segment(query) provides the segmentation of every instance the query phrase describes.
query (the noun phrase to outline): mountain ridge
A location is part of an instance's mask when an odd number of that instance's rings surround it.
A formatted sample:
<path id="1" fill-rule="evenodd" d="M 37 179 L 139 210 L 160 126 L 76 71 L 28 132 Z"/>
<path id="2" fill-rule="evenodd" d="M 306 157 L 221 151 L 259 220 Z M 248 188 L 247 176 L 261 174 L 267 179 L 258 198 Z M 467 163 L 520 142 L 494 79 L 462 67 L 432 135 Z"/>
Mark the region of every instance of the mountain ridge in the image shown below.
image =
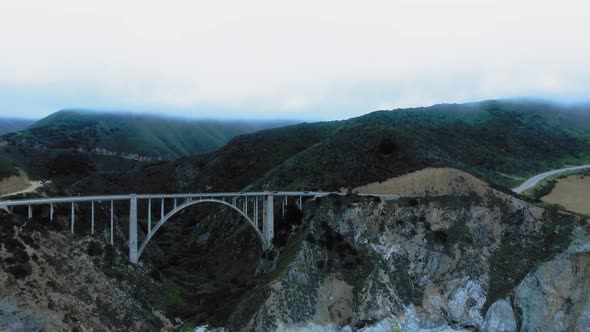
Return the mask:
<path id="1" fill-rule="evenodd" d="M 63 110 L 52 114 L 36 122 L 26 129 L 0 136 L 0 155 L 9 160 L 34 178 L 45 178 L 65 173 L 62 169 L 68 165 L 75 165 L 74 176 L 100 172 L 126 171 L 132 168 L 139 162 L 170 160 L 190 155 L 210 152 L 222 146 L 233 137 L 266 128 L 285 125 L 291 122 L 282 120 L 272 121 L 268 120 L 254 121 L 199 120 L 183 119 L 175 117 L 129 113 L 123 114 L 73 110 Z M 84 171 L 85 166 L 90 169 Z"/>
<path id="2" fill-rule="evenodd" d="M 64 109 L 50 115 L 32 124 L 28 129 L 30 134 L 40 130 L 42 135 L 44 130 L 54 135 L 50 130 L 69 130 L 78 135 L 74 137 L 60 137 L 68 142 L 61 142 L 61 145 L 73 145 L 86 148 L 80 141 L 76 142 L 72 138 L 80 140 L 85 138 L 79 134 L 90 135 L 99 148 L 120 152 L 137 153 L 141 155 L 150 155 L 166 159 L 173 159 L 189 155 L 210 152 L 223 145 L 233 137 L 241 134 L 291 123 L 289 120 L 279 121 L 206 120 L 196 119 L 187 119 L 163 115 L 131 113 L 122 113 L 75 109 Z M 114 136 L 110 139 L 100 136 L 101 130 L 104 136 Z"/>
<path id="3" fill-rule="evenodd" d="M 343 188 L 352 188 L 398 176 L 428 167 L 450 167 L 465 171 L 493 184 L 510 187 L 532 174 L 569 165 L 577 165 L 590 161 L 590 130 L 585 129 L 590 123 L 590 109 L 574 112 L 551 105 L 497 101 L 488 101 L 479 103 L 449 105 L 390 111 L 378 111 L 347 120 L 307 123 L 266 130 L 235 137 L 220 149 L 208 154 L 192 156 L 156 165 L 147 165 L 135 170 L 133 176 L 159 178 L 141 189 L 126 181 L 126 174 L 112 175 L 114 181 L 134 190 L 156 190 L 170 192 L 195 192 L 208 190 L 233 191 L 261 189 L 274 190 L 339 190 Z"/>
<path id="4" fill-rule="evenodd" d="M 0 117 L 0 135 L 3 135 L 9 133 L 18 131 L 26 128 L 35 122 L 35 120 L 18 118 L 10 118 Z"/>

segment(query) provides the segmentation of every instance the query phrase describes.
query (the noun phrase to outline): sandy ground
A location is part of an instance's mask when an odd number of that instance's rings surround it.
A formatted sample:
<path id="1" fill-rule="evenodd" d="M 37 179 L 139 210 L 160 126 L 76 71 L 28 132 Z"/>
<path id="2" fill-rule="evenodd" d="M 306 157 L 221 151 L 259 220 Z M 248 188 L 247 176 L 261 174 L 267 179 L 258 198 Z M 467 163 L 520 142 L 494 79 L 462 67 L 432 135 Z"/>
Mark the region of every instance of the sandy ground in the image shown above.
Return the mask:
<path id="1" fill-rule="evenodd" d="M 21 170 L 19 170 L 20 174 L 19 176 L 12 176 L 4 179 L 0 181 L 0 197 L 8 196 L 13 195 L 24 193 L 33 192 L 41 186 L 41 182 L 29 180 L 25 173 Z"/>
<path id="2" fill-rule="evenodd" d="M 459 170 L 450 168 L 425 168 L 425 169 L 394 178 L 390 178 L 380 183 L 376 182 L 355 188 L 353 191 L 360 193 L 387 194 L 408 195 L 415 196 L 438 195 L 467 195 L 472 191 L 477 191 L 487 184 L 485 182 L 469 174 Z"/>
<path id="3" fill-rule="evenodd" d="M 555 204 L 559 204 L 571 211 L 590 215 L 590 177 L 584 177 L 580 175 L 572 175 L 563 179 L 559 179 L 555 187 L 551 193 L 541 198 L 545 202 Z"/>

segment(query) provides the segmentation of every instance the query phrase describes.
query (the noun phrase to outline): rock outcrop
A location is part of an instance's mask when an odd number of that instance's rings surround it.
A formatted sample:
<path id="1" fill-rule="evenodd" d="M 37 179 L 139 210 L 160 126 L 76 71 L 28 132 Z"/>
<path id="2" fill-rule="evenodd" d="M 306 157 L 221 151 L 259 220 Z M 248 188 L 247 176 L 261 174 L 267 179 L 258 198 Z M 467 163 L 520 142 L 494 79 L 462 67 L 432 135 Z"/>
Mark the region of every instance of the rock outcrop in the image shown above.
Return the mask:
<path id="1" fill-rule="evenodd" d="M 409 198 L 389 201 L 357 196 L 319 198 L 307 203 L 302 226 L 295 230 L 284 246 L 278 250 L 268 284 L 257 288 L 238 307 L 227 324 L 228 330 L 286 331 L 304 328 L 326 330 L 394 331 L 398 324 L 402 331 L 441 331 L 445 330 L 492 331 L 587 331 L 589 318 L 590 258 L 588 235 L 588 220 L 579 216 L 533 206 L 512 196 L 487 187 L 467 195 Z"/>
<path id="2" fill-rule="evenodd" d="M 105 241 L 106 234 L 79 237 L 62 228 L 59 220 L 49 225 L 39 219 L 29 221 L 0 211 L 0 331 L 123 331 L 170 330 L 173 324 L 163 315 L 159 306 L 163 285 L 152 278 L 150 267 L 128 264 L 125 254 Z"/>

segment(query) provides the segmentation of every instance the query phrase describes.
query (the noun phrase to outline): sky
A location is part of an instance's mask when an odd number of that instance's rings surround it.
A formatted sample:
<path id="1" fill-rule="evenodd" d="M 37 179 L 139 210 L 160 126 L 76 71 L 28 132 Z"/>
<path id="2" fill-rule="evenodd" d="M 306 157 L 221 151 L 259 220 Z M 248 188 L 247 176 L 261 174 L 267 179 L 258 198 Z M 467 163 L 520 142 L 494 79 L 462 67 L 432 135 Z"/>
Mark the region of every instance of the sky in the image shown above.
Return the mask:
<path id="1" fill-rule="evenodd" d="M 590 3 L 586 1 L 471 0 L 307 1 L 226 1 L 40 0 L 0 0 L 0 116 L 39 118 L 63 108 L 79 108 L 163 113 L 196 118 L 283 118 L 307 120 L 343 119 L 377 110 L 499 98 L 536 97 L 566 102 L 587 101 L 590 91 Z"/>

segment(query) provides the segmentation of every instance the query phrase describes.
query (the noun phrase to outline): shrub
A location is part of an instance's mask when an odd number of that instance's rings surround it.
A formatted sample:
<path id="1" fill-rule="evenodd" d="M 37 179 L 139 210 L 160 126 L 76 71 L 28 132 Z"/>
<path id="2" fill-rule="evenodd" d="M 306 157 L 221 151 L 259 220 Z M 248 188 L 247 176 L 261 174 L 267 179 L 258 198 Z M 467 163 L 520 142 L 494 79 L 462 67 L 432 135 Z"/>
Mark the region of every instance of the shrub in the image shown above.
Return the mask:
<path id="1" fill-rule="evenodd" d="M 392 140 L 392 139 L 385 137 L 387 138 L 382 138 L 378 145 L 378 149 L 380 153 L 386 155 L 390 155 L 398 149 L 397 143 Z"/>

